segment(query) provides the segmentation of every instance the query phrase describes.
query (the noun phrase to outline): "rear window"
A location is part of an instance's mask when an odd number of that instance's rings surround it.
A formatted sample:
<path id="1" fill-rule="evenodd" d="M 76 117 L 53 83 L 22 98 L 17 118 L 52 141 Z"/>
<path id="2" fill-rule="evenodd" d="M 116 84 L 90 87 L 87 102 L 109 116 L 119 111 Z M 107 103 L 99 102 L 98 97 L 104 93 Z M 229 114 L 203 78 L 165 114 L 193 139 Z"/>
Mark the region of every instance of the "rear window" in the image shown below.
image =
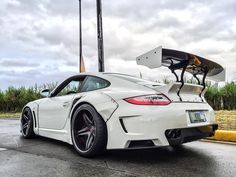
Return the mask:
<path id="1" fill-rule="evenodd" d="M 91 91 L 101 89 L 109 86 L 110 84 L 109 82 L 103 79 L 98 77 L 88 76 L 86 79 L 84 84 L 81 89 L 81 92 Z"/>

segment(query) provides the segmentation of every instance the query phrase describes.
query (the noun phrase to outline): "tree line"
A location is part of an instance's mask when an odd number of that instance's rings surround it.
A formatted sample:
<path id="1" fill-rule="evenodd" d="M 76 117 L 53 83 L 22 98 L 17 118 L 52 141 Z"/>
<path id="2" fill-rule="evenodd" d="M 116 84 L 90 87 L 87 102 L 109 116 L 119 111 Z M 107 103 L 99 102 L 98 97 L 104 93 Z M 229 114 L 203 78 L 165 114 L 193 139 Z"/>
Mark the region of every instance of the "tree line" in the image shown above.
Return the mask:
<path id="1" fill-rule="evenodd" d="M 208 103 L 212 106 L 214 110 L 235 110 L 236 108 L 236 84 L 233 82 L 229 83 L 227 83 L 224 87 L 220 88 L 218 88 L 215 86 L 208 86 L 208 89 L 205 95 L 205 97 Z"/>
<path id="2" fill-rule="evenodd" d="M 20 112 L 22 109 L 28 102 L 41 98 L 40 91 L 45 88 L 49 88 L 51 90 L 56 87 L 57 83 L 51 83 L 49 84 L 45 84 L 41 86 L 34 85 L 36 86 L 27 88 L 25 87 L 16 88 L 14 87 L 9 87 L 7 90 L 3 91 L 0 90 L 0 112 Z M 205 97 L 208 103 L 212 106 L 214 110 L 220 110 L 224 109 L 228 110 L 232 110 L 236 109 L 236 84 L 232 82 L 233 83 L 228 83 L 223 87 L 219 88 L 213 85 L 209 85 Z"/>
<path id="3" fill-rule="evenodd" d="M 0 89 L 0 112 L 20 112 L 25 105 L 29 102 L 34 100 L 42 98 L 40 91 L 46 88 L 49 88 L 49 90 L 53 90 L 56 87 L 57 83 L 47 83 L 49 84 L 44 84 L 40 86 L 35 85 L 34 87 L 27 87 L 29 88 L 24 87 L 16 88 L 12 86 L 8 87 L 9 88 L 4 91 L 1 91 Z"/>

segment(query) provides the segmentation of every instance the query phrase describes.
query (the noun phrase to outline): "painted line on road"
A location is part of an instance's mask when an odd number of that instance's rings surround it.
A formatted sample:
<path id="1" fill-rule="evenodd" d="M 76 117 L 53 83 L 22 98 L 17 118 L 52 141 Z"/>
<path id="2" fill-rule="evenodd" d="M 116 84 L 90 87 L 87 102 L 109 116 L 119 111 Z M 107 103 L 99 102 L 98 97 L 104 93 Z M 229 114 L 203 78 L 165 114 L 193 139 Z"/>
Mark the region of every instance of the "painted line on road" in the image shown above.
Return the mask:
<path id="1" fill-rule="evenodd" d="M 0 148 L 0 151 L 9 150 L 5 148 L 4 148 Z"/>

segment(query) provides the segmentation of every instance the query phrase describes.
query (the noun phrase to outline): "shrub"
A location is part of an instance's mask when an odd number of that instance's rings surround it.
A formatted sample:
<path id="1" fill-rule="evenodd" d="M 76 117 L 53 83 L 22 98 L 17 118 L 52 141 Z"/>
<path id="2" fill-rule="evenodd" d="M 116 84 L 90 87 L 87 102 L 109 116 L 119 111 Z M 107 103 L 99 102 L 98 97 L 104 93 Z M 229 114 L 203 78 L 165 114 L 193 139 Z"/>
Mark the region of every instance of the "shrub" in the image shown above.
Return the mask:
<path id="1" fill-rule="evenodd" d="M 50 88 L 48 89 L 52 90 L 56 87 L 57 83 L 48 83 L 50 84 L 45 84 L 41 86 L 34 85 L 36 86 L 28 88 L 22 87 L 18 88 L 10 87 L 7 90 L 3 91 L 0 90 L 0 112 L 18 112 L 22 110 L 22 109 L 28 102 L 41 98 L 40 91 L 41 90 L 45 88 Z M 236 108 L 236 84 L 232 82 L 233 83 L 227 83 L 224 87 L 220 88 L 215 87 L 217 86 L 211 86 L 208 82 L 208 89 L 205 95 L 205 97 L 208 103 L 212 106 L 214 110 L 219 110 L 223 109 L 230 110 L 235 110 Z M 167 83 L 167 78 L 166 81 Z"/>
<path id="2" fill-rule="evenodd" d="M 41 98 L 40 91 L 41 90 L 45 88 L 49 88 L 51 90 L 55 88 L 57 84 L 58 83 L 52 83 L 48 84 L 43 84 L 45 85 L 38 87 L 36 84 L 34 87 L 24 88 L 26 87 L 15 88 L 11 86 L 7 90 L 3 91 L 0 90 L 0 112 L 20 112 L 22 109 L 28 102 Z"/>

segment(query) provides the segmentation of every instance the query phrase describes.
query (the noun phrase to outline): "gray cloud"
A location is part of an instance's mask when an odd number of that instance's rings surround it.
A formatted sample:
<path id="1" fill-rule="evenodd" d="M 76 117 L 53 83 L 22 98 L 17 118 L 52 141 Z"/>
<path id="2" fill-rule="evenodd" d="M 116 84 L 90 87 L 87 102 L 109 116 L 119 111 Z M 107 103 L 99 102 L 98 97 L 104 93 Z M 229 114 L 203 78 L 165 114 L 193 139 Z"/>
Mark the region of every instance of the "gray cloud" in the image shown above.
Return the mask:
<path id="1" fill-rule="evenodd" d="M 33 63 L 25 60 L 26 59 L 17 58 L 19 59 L 1 59 L 0 62 L 0 66 L 3 67 L 35 67 L 39 65 L 37 63 Z"/>
<path id="2" fill-rule="evenodd" d="M 63 71 L 52 73 L 54 72 L 46 72 L 40 71 L 36 69 L 32 69 L 24 72 L 19 72 L 11 70 L 9 71 L 1 72 L 0 78 L 1 82 L 1 86 L 0 90 L 3 89 L 7 89 L 8 86 L 13 86 L 17 87 L 24 86 L 28 87 L 36 85 L 34 84 L 41 85 L 47 83 L 54 83 L 63 81 L 63 80 L 72 75 L 74 75 L 77 73 L 75 72 L 68 72 L 70 71 L 64 72 Z M 6 82 L 7 82 L 7 84 L 3 84 Z"/>
<path id="3" fill-rule="evenodd" d="M 169 48 L 191 52 L 209 58 L 213 59 L 228 67 L 229 80 L 235 78 L 236 50 L 235 44 L 236 38 L 236 1 L 232 0 L 223 1 L 207 0 L 194 1 L 190 0 L 177 1 L 171 0 L 159 0 L 161 1 L 149 0 L 145 1 L 141 0 L 122 0 L 118 1 L 112 0 L 103 0 L 103 9 L 104 41 L 106 67 L 108 71 L 120 72 L 122 67 L 122 72 L 136 74 L 142 71 L 144 76 L 149 77 L 156 77 L 155 72 L 150 70 L 141 68 L 133 62 L 136 56 L 159 45 Z M 9 85 L 28 85 L 32 84 L 36 81 L 40 83 L 46 82 L 45 77 L 51 81 L 58 80 L 62 77 L 77 72 L 78 68 L 78 0 L 71 1 L 61 0 L 54 1 L 50 0 L 43 0 L 39 1 L 35 0 L 1 0 L 0 5 L 0 67 L 1 73 L 0 77 L 1 81 L 1 87 L 5 88 Z M 96 4 L 94 0 L 82 0 L 83 14 L 83 52 L 86 66 L 88 71 L 97 71 L 97 50 L 96 27 Z M 27 82 L 23 79 L 30 75 L 30 79 Z M 166 71 L 161 70 L 163 77 L 166 75 Z"/>

